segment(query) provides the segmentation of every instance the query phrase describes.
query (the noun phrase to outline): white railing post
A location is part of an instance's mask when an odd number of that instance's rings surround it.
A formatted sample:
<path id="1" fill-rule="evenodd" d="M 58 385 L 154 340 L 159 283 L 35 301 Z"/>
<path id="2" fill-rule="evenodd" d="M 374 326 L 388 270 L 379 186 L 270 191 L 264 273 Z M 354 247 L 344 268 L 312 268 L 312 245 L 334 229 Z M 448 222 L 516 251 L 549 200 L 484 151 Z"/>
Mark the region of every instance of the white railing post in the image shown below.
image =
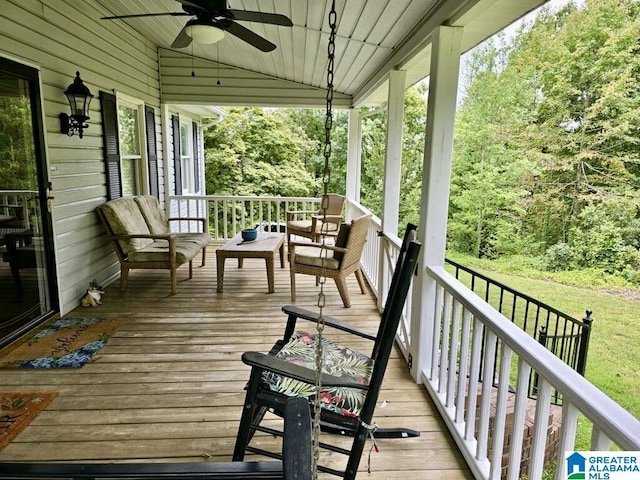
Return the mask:
<path id="1" fill-rule="evenodd" d="M 361 175 L 361 147 L 362 133 L 360 112 L 358 108 L 349 109 L 348 124 L 347 166 L 346 173 L 346 189 L 345 193 L 347 200 L 357 203 L 360 201 Z"/>

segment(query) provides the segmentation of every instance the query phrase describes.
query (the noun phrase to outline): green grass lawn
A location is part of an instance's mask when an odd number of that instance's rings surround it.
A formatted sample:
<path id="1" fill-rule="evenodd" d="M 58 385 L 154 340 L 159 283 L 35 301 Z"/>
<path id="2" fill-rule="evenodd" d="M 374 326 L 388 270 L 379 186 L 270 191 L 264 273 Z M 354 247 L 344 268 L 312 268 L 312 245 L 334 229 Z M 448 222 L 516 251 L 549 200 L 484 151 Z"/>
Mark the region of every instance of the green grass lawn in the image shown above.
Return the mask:
<path id="1" fill-rule="evenodd" d="M 524 262 L 494 262 L 447 254 L 450 258 L 510 287 L 528 295 L 578 319 L 584 318 L 586 309 L 592 311 L 593 324 L 585 374 L 586 378 L 636 417 L 640 418 L 640 322 L 640 289 L 633 289 L 612 279 L 608 279 L 600 275 L 591 280 L 586 272 L 576 272 L 573 276 L 565 272 L 559 276 L 534 270 Z M 585 425 L 579 431 L 578 444 L 589 450 L 590 427 Z"/>

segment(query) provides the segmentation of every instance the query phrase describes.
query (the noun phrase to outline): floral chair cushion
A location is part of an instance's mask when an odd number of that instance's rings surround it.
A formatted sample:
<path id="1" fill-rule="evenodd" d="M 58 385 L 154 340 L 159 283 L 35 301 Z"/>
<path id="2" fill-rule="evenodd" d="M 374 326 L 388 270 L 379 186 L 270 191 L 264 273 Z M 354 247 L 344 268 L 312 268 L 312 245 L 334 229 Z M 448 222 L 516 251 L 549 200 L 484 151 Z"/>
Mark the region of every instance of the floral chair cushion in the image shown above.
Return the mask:
<path id="1" fill-rule="evenodd" d="M 341 346 L 323 337 L 323 372 L 331 375 L 350 378 L 360 383 L 368 385 L 373 369 L 373 360 L 358 352 Z M 323 388 L 321 392 L 321 406 L 330 411 L 347 416 L 358 417 L 366 396 L 366 390 L 350 388 Z M 317 339 L 317 335 L 304 332 L 296 332 L 276 356 L 289 362 L 315 370 L 315 354 Z M 290 396 L 303 396 L 309 399 L 315 395 L 315 385 L 306 383 L 273 373 L 265 373 L 264 380 L 271 390 Z"/>

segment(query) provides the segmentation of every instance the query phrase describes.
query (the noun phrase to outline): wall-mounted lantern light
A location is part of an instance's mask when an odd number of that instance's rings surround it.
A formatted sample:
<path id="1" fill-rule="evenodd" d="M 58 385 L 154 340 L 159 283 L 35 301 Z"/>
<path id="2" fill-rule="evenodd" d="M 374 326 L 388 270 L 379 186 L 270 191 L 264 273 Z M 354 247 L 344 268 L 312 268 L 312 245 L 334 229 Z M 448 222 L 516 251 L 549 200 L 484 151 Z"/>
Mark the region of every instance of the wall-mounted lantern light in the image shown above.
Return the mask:
<path id="1" fill-rule="evenodd" d="M 62 113 L 59 115 L 61 126 L 61 132 L 66 134 L 72 137 L 76 131 L 81 139 L 83 136 L 83 129 L 87 129 L 89 125 L 85 123 L 89 118 L 88 114 L 90 101 L 94 96 L 84 84 L 80 77 L 79 72 L 76 72 L 76 76 L 73 83 L 64 92 L 70 105 L 71 114 Z"/>

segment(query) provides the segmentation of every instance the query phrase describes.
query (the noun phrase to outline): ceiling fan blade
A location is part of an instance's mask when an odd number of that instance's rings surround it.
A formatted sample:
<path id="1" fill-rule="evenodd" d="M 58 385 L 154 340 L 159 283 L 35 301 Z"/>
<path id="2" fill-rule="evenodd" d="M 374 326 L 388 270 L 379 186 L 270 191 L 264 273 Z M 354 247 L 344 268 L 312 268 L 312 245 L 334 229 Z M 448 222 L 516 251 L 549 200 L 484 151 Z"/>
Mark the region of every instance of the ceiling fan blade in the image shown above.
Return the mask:
<path id="1" fill-rule="evenodd" d="M 217 10 L 226 9 L 226 0 L 176 0 L 185 6 L 199 9 L 205 11 L 211 12 Z"/>
<path id="2" fill-rule="evenodd" d="M 225 23 L 224 29 L 233 35 L 264 52 L 268 52 L 273 51 L 276 47 L 276 45 L 259 35 L 235 22 L 231 22 L 228 26 Z"/>
<path id="3" fill-rule="evenodd" d="M 232 15 L 234 20 L 243 21 L 247 21 L 292 27 L 293 25 L 292 21 L 285 15 L 261 12 L 229 9 L 227 11 Z"/>
<path id="4" fill-rule="evenodd" d="M 179 33 L 171 45 L 171 48 L 183 48 L 187 47 L 192 43 L 192 39 L 186 32 L 187 25 L 185 25 Z"/>
<path id="5" fill-rule="evenodd" d="M 184 12 L 166 12 L 162 13 L 155 13 L 139 14 L 121 15 L 101 17 L 101 19 L 107 20 L 118 19 L 122 19 L 143 17 L 166 16 L 192 16 L 191 14 Z"/>

